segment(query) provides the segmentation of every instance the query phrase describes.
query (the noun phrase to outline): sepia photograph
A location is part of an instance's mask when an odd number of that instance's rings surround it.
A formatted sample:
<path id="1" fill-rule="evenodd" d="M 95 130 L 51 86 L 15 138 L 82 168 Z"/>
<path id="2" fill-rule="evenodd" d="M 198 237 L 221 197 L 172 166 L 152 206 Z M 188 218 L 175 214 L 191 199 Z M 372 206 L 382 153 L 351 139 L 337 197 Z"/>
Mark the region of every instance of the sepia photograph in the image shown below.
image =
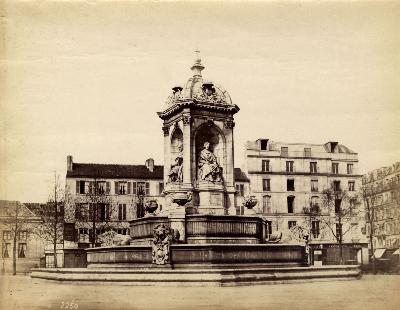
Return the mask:
<path id="1" fill-rule="evenodd" d="M 369 0 L 218 0 L 198 1 L 148 0 L 0 0 L 0 309 L 185 309 L 336 309 L 400 309 L 400 0 Z"/>

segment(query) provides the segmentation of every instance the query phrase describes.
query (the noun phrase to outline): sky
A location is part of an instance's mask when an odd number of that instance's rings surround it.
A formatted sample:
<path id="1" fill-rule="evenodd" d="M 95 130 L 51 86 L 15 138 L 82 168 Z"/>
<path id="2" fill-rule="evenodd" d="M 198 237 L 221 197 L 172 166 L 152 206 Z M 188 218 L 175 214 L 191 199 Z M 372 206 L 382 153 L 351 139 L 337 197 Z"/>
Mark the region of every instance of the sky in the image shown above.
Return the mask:
<path id="1" fill-rule="evenodd" d="M 359 154 L 359 173 L 365 172 L 400 161 L 400 35 L 400 2 L 367 1 L 292 1 L 178 2 L 88 1 L 9 1 L 0 3 L 0 105 L 0 198 L 28 202 L 45 202 L 50 192 L 55 170 L 65 180 L 67 155 L 72 155 L 75 162 L 129 164 L 143 164 L 148 157 L 154 158 L 156 164 L 163 164 L 163 146 L 162 121 L 155 113 L 162 110 L 172 87 L 186 82 L 192 75 L 190 69 L 194 59 L 194 50 L 199 49 L 205 69 L 202 76 L 223 86 L 241 110 L 235 117 L 235 167 L 243 165 L 245 141 L 261 138 L 289 142 L 322 143 L 337 140 Z"/>

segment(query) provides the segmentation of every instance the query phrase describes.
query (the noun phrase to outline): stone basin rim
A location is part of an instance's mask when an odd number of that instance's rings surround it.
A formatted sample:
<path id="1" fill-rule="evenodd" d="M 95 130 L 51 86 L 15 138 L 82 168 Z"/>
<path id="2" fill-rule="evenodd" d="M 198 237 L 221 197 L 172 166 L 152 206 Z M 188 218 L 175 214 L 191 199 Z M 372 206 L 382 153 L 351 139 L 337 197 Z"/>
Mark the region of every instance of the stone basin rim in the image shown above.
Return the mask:
<path id="1" fill-rule="evenodd" d="M 303 247 L 305 245 L 283 243 L 271 244 L 227 244 L 223 243 L 201 244 L 188 244 L 184 243 L 182 244 L 172 244 L 170 249 L 177 248 L 235 248 L 247 248 L 251 247 L 255 248 L 260 247 L 266 248 L 271 247 L 269 248 L 280 247 L 290 247 L 294 248 Z M 119 246 L 115 246 L 99 247 L 85 249 L 85 251 L 90 252 L 95 252 L 105 250 L 119 250 L 124 251 L 122 250 L 139 249 L 147 249 L 151 248 L 151 245 L 129 245 Z"/>

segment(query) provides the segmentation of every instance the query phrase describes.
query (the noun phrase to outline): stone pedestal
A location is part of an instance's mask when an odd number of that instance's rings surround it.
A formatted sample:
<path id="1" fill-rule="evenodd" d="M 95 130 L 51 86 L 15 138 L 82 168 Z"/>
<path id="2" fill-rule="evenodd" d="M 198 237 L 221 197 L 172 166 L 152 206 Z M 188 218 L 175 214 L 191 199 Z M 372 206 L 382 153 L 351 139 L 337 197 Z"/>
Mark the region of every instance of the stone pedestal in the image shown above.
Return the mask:
<path id="1" fill-rule="evenodd" d="M 179 206 L 178 204 L 174 203 L 170 206 L 168 218 L 170 223 L 170 228 L 175 230 L 179 232 L 179 241 L 181 242 L 185 242 L 186 240 L 186 231 L 185 218 L 186 214 L 185 207 L 183 206 Z"/>
<path id="2" fill-rule="evenodd" d="M 198 214 L 209 214 L 222 215 L 226 213 L 225 207 L 225 194 L 223 186 L 221 183 L 214 183 L 205 181 L 203 182 L 199 182 L 198 190 L 199 196 Z"/>

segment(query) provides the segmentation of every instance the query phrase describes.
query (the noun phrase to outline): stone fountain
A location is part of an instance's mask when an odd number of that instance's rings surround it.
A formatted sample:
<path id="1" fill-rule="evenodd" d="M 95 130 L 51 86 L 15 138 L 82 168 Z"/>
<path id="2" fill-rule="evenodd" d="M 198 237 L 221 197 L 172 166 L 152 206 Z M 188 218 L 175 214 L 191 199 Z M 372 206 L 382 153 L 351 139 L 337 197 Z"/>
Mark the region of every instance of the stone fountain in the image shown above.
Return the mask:
<path id="1" fill-rule="evenodd" d="M 353 266 L 316 269 L 308 266 L 304 244 L 281 244 L 279 236 L 268 236 L 267 222 L 253 211 L 257 201 L 253 196 L 245 198 L 246 215 L 237 215 L 235 194 L 233 145 L 234 116 L 239 110 L 225 90 L 212 82 L 203 80 L 201 73 L 204 68 L 198 56 L 192 67 L 193 75 L 183 86 L 174 87 L 163 111 L 157 114 L 163 120 L 164 148 L 164 176 L 166 207 L 162 212 L 156 213 L 157 201 L 146 203 L 147 216 L 131 221 L 130 226 L 131 245 L 112 246 L 86 249 L 88 269 L 54 273 L 50 270 L 33 271 L 32 276 L 52 279 L 67 280 L 128 282 L 132 284 L 159 285 L 175 283 L 180 285 L 184 283 L 192 285 L 232 285 L 328 277 L 345 278 L 359 276 L 359 270 Z"/>

